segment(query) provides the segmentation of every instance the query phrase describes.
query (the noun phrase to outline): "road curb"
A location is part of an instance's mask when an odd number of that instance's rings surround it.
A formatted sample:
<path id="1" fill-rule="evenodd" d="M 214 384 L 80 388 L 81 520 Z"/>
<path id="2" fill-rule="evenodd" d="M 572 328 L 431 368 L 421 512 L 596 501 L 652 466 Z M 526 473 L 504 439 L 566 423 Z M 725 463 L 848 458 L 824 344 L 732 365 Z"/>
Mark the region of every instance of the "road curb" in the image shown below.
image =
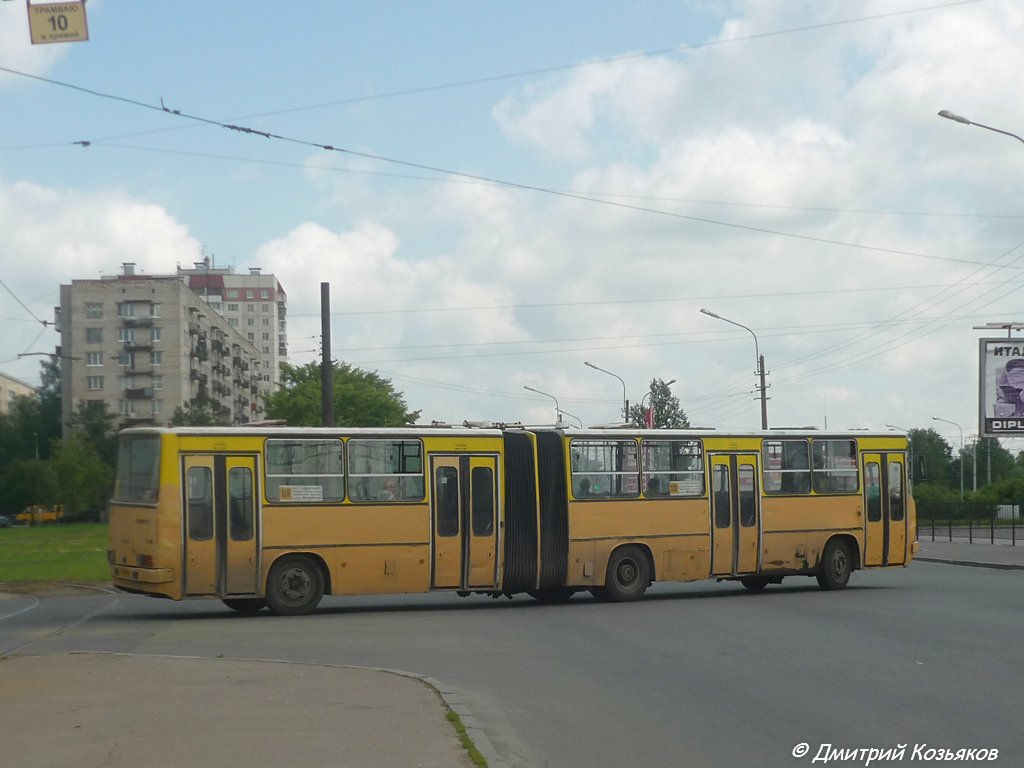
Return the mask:
<path id="1" fill-rule="evenodd" d="M 1003 570 L 1024 570 L 1024 565 L 980 562 L 976 561 L 960 560 L 923 556 L 919 554 L 914 556 L 915 561 L 929 562 L 962 566 L 994 569 Z"/>

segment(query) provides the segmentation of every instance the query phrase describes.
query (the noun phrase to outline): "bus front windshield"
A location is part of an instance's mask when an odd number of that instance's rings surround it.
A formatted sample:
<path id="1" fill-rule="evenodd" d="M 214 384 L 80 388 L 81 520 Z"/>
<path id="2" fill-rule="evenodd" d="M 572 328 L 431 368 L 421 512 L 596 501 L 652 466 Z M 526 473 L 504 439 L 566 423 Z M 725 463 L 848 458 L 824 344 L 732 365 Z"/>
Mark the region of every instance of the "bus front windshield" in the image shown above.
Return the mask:
<path id="1" fill-rule="evenodd" d="M 113 498 L 116 502 L 139 503 L 155 503 L 158 499 L 160 455 L 160 435 L 124 435 L 119 439 L 117 465 Z"/>

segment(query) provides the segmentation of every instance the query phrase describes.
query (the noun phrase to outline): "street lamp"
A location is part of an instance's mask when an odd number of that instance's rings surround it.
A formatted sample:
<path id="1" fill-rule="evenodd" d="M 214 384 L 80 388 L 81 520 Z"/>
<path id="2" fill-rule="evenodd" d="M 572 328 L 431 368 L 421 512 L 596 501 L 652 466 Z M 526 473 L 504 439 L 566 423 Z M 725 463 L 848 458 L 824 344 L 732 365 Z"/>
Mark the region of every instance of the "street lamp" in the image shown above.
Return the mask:
<path id="1" fill-rule="evenodd" d="M 958 423 L 945 419 L 933 416 L 932 419 L 938 421 L 950 424 L 957 427 L 960 433 L 960 482 L 960 494 L 961 508 L 964 500 L 964 478 L 963 465 L 964 445 L 963 428 Z"/>
<path id="2" fill-rule="evenodd" d="M 556 412 L 556 425 L 561 422 L 561 412 L 559 406 L 558 400 L 552 395 L 527 385 L 524 385 L 524 389 L 549 397 L 555 402 Z"/>
<path id="3" fill-rule="evenodd" d="M 761 423 L 762 429 L 768 430 L 767 407 L 767 399 L 765 379 L 765 368 L 764 357 L 759 352 L 758 340 L 756 335 L 753 330 L 742 324 L 729 319 L 722 316 L 705 308 L 701 308 L 699 311 L 704 314 L 744 329 L 753 336 L 755 345 L 755 354 L 757 366 L 756 372 L 759 379 L 759 384 L 761 407 Z"/>
<path id="4" fill-rule="evenodd" d="M 653 394 L 653 390 L 651 389 L 642 397 L 641 404 L 641 414 L 646 422 L 646 414 L 645 403 L 648 397 L 649 397 Z M 673 378 L 667 382 L 662 383 L 665 387 L 669 387 L 678 380 Z M 649 426 L 653 428 L 653 415 Z"/>
<path id="5" fill-rule="evenodd" d="M 577 416 L 563 410 L 561 412 L 561 416 L 566 416 L 572 419 L 575 419 L 578 423 L 580 428 L 583 428 L 583 424 L 581 419 Z"/>
<path id="6" fill-rule="evenodd" d="M 623 390 L 623 422 L 629 422 L 629 409 L 625 383 L 623 379 L 617 375 L 611 372 L 599 367 L 588 361 L 585 361 L 584 364 L 593 369 L 603 372 L 616 378 L 621 382 Z"/>
<path id="7" fill-rule="evenodd" d="M 989 126 L 981 124 L 947 110 L 941 110 L 936 114 L 941 117 L 955 121 L 962 124 L 971 125 L 1012 137 L 1024 143 L 1024 138 L 1016 134 Z"/>

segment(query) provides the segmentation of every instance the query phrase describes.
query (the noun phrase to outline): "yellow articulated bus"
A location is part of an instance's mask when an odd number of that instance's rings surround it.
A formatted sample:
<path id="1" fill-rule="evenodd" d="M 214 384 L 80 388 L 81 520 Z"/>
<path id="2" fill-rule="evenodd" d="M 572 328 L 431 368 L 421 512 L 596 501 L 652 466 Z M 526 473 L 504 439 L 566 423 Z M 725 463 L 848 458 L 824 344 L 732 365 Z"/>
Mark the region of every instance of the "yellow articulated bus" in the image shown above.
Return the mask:
<path id="1" fill-rule="evenodd" d="M 278 427 L 128 429 L 120 433 L 116 485 L 110 508 L 109 559 L 114 586 L 126 591 L 174 599 L 217 598 L 236 611 L 302 614 L 314 611 L 323 595 L 361 595 L 442 591 L 507 595 L 525 592 L 542 601 L 562 601 L 583 590 L 609 602 L 639 599 L 653 581 L 729 580 L 756 591 L 791 575 L 815 576 L 822 589 L 844 589 L 853 570 L 908 565 L 917 549 L 915 511 L 907 483 L 907 439 L 893 434 L 770 431 L 728 435 L 710 430 L 563 429 L 518 427 L 484 428 L 317 429 Z"/>

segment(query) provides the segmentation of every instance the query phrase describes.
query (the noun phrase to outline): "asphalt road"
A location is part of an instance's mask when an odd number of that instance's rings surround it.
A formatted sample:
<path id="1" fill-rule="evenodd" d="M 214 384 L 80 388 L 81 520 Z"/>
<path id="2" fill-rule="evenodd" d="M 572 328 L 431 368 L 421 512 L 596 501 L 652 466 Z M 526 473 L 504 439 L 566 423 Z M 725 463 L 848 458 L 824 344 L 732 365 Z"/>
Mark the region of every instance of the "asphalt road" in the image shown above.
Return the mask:
<path id="1" fill-rule="evenodd" d="M 429 595 L 326 599 L 316 615 L 305 617 L 242 616 L 209 602 L 178 603 L 103 593 L 45 597 L 35 607 L 28 596 L 5 599 L 0 607 L 0 653 L 21 645 L 19 653 L 94 651 L 286 660 L 405 669 L 440 680 L 457 690 L 507 766 L 595 767 L 632 765 L 809 767 L 822 744 L 844 749 L 907 747 L 904 765 L 915 748 L 999 749 L 999 765 L 1024 765 L 1024 732 L 1019 728 L 1024 658 L 1024 573 L 919 562 L 906 569 L 856 573 L 847 591 L 821 592 L 813 579 L 794 578 L 755 596 L 732 584 L 656 585 L 640 603 L 608 605 L 580 595 L 564 606 L 542 606 L 525 597 L 511 601 Z M 96 611 L 91 619 L 53 635 L 65 623 Z M 810 751 L 800 759 L 792 754 L 801 743 Z"/>

